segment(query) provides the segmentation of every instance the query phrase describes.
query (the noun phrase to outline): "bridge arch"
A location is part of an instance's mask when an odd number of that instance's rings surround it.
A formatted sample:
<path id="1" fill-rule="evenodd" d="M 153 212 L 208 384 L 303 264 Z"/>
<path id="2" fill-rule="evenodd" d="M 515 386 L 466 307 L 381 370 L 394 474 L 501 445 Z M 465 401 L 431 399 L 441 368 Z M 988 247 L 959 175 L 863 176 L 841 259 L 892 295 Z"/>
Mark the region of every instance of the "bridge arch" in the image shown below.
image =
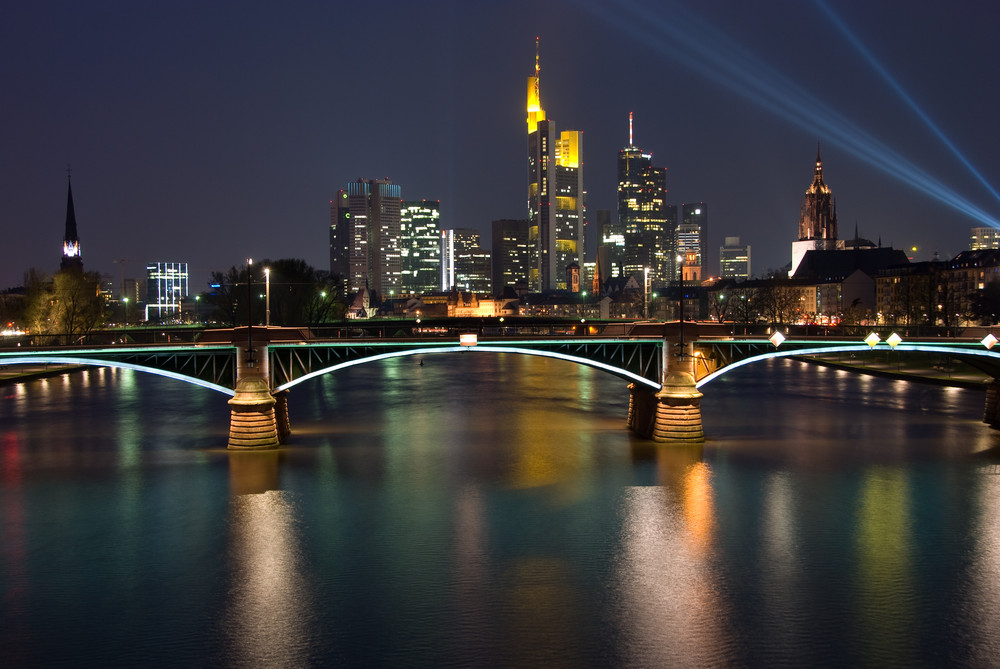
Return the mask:
<path id="1" fill-rule="evenodd" d="M 28 365 L 45 364 L 74 365 L 126 369 L 173 379 L 216 391 L 229 396 L 234 396 L 234 390 L 205 380 L 171 371 L 148 366 L 125 362 L 64 355 L 31 355 L 33 356 L 0 358 L 0 365 L 11 365 L 24 364 Z"/>
<path id="2" fill-rule="evenodd" d="M 647 387 L 655 391 L 660 390 L 661 384 L 627 370 L 605 363 L 578 356 L 557 352 L 508 346 L 496 346 L 485 344 L 473 346 L 430 347 L 388 352 L 343 362 L 311 372 L 279 386 L 272 391 L 276 393 L 287 390 L 307 380 L 353 366 L 406 356 L 451 353 L 510 353 L 546 357 L 567 361 L 605 371 L 619 377 Z"/>
<path id="3" fill-rule="evenodd" d="M 775 358 L 818 355 L 823 354 L 860 351 L 869 352 L 875 349 L 866 344 L 844 346 L 829 346 L 810 348 L 771 351 L 767 353 L 748 357 L 731 363 L 705 376 L 696 383 L 696 387 L 700 388 L 714 380 L 742 366 L 769 359 Z M 960 358 L 974 358 L 987 359 L 994 364 L 1000 364 L 1000 353 L 987 350 L 981 350 L 929 344 L 899 344 L 894 350 L 901 351 L 943 354 L 951 355 Z M 879 348 L 880 352 L 885 348 Z"/>

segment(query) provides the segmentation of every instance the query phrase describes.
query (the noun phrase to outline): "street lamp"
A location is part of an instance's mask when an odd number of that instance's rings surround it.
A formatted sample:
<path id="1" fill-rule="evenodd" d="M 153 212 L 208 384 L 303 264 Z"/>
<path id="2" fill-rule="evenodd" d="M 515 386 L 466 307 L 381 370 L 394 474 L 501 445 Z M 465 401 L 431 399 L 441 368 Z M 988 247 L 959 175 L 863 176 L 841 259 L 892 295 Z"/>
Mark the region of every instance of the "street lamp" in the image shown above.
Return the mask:
<path id="1" fill-rule="evenodd" d="M 252 339 L 252 258 L 247 258 L 247 273 L 248 277 L 247 288 L 248 329 L 247 358 L 247 366 L 254 367 Z"/>
<path id="2" fill-rule="evenodd" d="M 679 334 L 679 339 L 680 355 L 684 355 L 684 348 L 683 327 L 684 315 L 683 311 L 684 307 L 683 272 L 683 256 L 678 254 L 676 258 L 678 270 L 678 312 Z"/>
<path id="3" fill-rule="evenodd" d="M 649 278 L 650 268 L 645 266 L 643 270 L 644 274 L 644 282 L 643 286 L 644 290 L 643 292 L 644 300 L 644 319 L 648 319 L 648 315 L 649 307 L 648 302 L 649 282 Z"/>
<path id="4" fill-rule="evenodd" d="M 270 268 L 265 268 L 265 280 L 266 288 L 265 292 L 266 298 L 266 319 L 265 324 L 268 328 L 270 324 L 270 279 L 269 281 L 270 273 Z"/>
<path id="5" fill-rule="evenodd" d="M 124 322 L 123 327 L 127 327 L 128 319 L 127 313 L 129 298 L 127 297 L 122 297 L 123 307 L 123 318 Z"/>

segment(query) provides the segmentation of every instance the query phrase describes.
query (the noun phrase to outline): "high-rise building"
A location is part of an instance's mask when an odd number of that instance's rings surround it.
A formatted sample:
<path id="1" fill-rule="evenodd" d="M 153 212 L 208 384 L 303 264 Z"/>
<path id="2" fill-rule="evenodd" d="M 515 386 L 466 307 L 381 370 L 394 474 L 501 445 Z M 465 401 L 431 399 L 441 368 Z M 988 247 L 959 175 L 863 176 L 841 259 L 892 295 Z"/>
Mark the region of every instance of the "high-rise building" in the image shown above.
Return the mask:
<path id="1" fill-rule="evenodd" d="M 701 268 L 701 272 L 707 276 L 709 272 L 707 252 L 708 222 L 707 204 L 703 202 L 681 205 L 681 220 L 677 227 L 675 237 L 675 255 L 681 257 L 685 266 L 695 265 Z M 694 252 L 694 259 L 690 256 Z"/>
<path id="2" fill-rule="evenodd" d="M 382 296 L 388 296 L 401 289 L 402 265 L 400 247 L 401 187 L 387 180 L 358 180 L 339 192 L 331 203 L 330 251 L 330 272 L 344 278 L 348 293 L 368 288 Z"/>
<path id="3" fill-rule="evenodd" d="M 491 276 L 492 272 L 491 253 L 482 247 L 478 230 L 457 228 L 441 230 L 441 291 L 460 290 L 481 294 L 492 294 Z"/>
<path id="4" fill-rule="evenodd" d="M 584 254 L 585 193 L 583 187 L 583 132 L 568 130 L 557 133 L 555 121 L 547 117 L 540 100 L 538 43 L 536 39 L 535 74 L 527 78 L 528 199 L 529 241 L 532 245 L 532 253 L 529 283 L 534 290 L 566 289 L 566 269 L 571 263 L 583 264 Z"/>
<path id="5" fill-rule="evenodd" d="M 751 271 L 751 245 L 741 245 L 740 237 L 725 237 L 724 245 L 720 249 L 720 277 L 741 280 L 745 280 L 749 278 Z"/>
<path id="6" fill-rule="evenodd" d="M 824 182 L 822 161 L 818 144 L 813 182 L 806 191 L 801 205 L 798 232 L 798 241 L 792 243 L 792 258 L 790 276 L 794 274 L 805 253 L 810 250 L 835 250 L 844 248 L 843 242 L 838 240 L 836 202 L 828 185 Z"/>
<path id="7" fill-rule="evenodd" d="M 440 283 L 441 252 L 439 218 L 440 220 L 440 201 L 404 201 L 401 208 L 400 221 L 400 247 L 402 268 L 401 289 L 403 293 L 417 295 L 437 291 Z"/>
<path id="8" fill-rule="evenodd" d="M 500 293 L 506 286 L 513 286 L 522 281 L 527 283 L 530 272 L 531 248 L 529 241 L 529 221 L 525 219 L 501 219 L 492 222 L 492 284 L 495 292 Z"/>
<path id="9" fill-rule="evenodd" d="M 61 270 L 74 269 L 83 270 L 83 265 L 80 244 L 77 228 L 71 185 L 68 177 L 68 191 L 64 238 L 62 249 L 62 257 L 60 265 Z"/>
<path id="10" fill-rule="evenodd" d="M 652 154 L 635 147 L 633 139 L 633 116 L 629 113 L 629 144 L 620 150 L 618 158 L 618 228 L 623 237 L 622 262 L 625 276 L 646 276 L 645 268 L 649 268 L 652 283 L 666 283 L 671 277 L 671 231 L 668 227 L 668 214 L 666 178 L 666 168 L 652 166 Z"/>
<path id="11" fill-rule="evenodd" d="M 189 277 L 187 263 L 175 262 L 156 262 L 146 264 L 146 296 L 145 319 L 156 321 L 166 318 L 179 317 L 181 309 L 181 301 L 188 296 L 188 281 Z"/>
<path id="12" fill-rule="evenodd" d="M 969 250 L 979 250 L 1000 249 L 1000 229 L 988 226 L 986 227 L 975 227 L 971 228 L 971 238 Z"/>

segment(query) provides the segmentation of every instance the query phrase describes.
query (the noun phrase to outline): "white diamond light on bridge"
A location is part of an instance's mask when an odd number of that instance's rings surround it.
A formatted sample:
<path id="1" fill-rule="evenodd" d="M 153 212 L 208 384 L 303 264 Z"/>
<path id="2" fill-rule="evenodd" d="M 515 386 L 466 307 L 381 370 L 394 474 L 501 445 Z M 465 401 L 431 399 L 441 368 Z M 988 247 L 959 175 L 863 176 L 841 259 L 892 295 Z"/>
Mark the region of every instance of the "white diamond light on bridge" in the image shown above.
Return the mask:
<path id="1" fill-rule="evenodd" d="M 984 345 L 987 349 L 991 349 L 999 340 L 991 333 L 984 337 L 981 341 L 982 345 Z"/>
<path id="2" fill-rule="evenodd" d="M 885 341 L 894 349 L 898 344 L 902 342 L 902 339 L 897 333 L 893 332 Z"/>
<path id="3" fill-rule="evenodd" d="M 785 340 L 785 338 L 779 331 L 775 331 L 769 338 L 769 340 L 776 348 L 780 346 Z"/>
<path id="4" fill-rule="evenodd" d="M 871 332 L 864 340 L 870 347 L 874 348 L 878 344 L 881 339 L 879 335 L 873 332 Z"/>

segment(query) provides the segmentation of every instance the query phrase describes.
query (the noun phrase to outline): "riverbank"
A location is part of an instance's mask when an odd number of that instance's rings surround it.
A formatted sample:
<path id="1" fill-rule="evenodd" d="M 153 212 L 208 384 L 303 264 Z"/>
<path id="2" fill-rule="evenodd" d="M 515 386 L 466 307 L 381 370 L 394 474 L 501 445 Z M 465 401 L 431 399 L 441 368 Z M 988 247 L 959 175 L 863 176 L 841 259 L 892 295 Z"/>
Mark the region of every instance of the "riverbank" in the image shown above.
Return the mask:
<path id="1" fill-rule="evenodd" d="M 924 363 L 914 360 L 883 361 L 859 359 L 855 361 L 847 361 L 840 359 L 813 357 L 803 357 L 795 359 L 814 364 L 880 377 L 908 380 L 921 383 L 981 390 L 985 390 L 987 385 L 993 380 L 991 376 L 956 360 L 949 360 L 945 365 L 938 361 Z"/>

